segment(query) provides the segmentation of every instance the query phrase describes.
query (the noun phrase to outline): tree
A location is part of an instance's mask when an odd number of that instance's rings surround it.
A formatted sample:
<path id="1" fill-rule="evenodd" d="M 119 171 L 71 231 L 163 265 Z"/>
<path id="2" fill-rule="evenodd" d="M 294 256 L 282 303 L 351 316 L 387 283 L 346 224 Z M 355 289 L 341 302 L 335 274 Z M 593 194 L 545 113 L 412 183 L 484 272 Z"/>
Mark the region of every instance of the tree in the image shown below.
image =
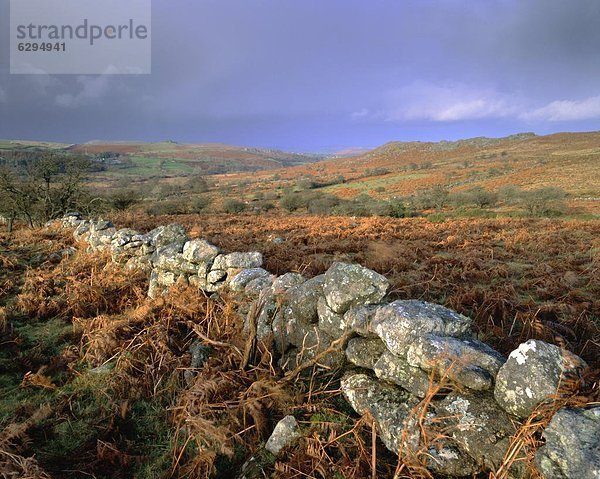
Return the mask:
<path id="1" fill-rule="evenodd" d="M 52 151 L 39 153 L 20 164 L 6 164 L 0 168 L 0 191 L 3 197 L 3 209 L 8 209 L 13 218 L 21 217 L 27 221 L 30 226 L 62 216 L 70 210 L 76 209 L 84 195 L 83 181 L 85 172 L 89 169 L 89 162 L 81 157 L 57 153 Z"/>
<path id="2" fill-rule="evenodd" d="M 227 213 L 239 213 L 243 212 L 246 208 L 246 204 L 238 200 L 233 199 L 229 199 L 224 202 L 223 206 L 223 210 Z"/>
<path id="3" fill-rule="evenodd" d="M 132 206 L 140 202 L 142 197 L 140 191 L 132 189 L 120 189 L 111 194 L 108 199 L 110 206 L 114 209 L 118 211 L 123 211 L 128 209 Z"/>
<path id="4" fill-rule="evenodd" d="M 554 213 L 560 213 L 565 208 L 564 201 L 566 193 L 562 188 L 556 187 L 543 187 L 535 190 L 524 192 L 522 199 L 523 205 L 531 215 L 546 215 Z"/>

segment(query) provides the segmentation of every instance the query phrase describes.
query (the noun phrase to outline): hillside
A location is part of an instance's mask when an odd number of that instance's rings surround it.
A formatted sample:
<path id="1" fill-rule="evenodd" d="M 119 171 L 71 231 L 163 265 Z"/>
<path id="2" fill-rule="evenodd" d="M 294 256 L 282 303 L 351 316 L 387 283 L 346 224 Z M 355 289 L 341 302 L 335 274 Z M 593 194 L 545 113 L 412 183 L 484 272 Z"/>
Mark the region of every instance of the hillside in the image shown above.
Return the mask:
<path id="1" fill-rule="evenodd" d="M 269 170 L 293 166 L 316 161 L 323 157 L 286 152 L 277 150 L 234 146 L 222 144 L 182 144 L 171 141 L 146 143 L 142 142 L 115 142 L 93 141 L 75 145 L 29 141 L 0 141 L 0 150 L 24 151 L 33 153 L 50 149 L 86 155 L 94 160 L 98 167 L 93 179 L 97 182 L 126 178 L 144 179 L 149 177 L 184 176 L 191 174 L 215 174 L 231 172 Z"/>
<path id="2" fill-rule="evenodd" d="M 551 186 L 563 188 L 569 195 L 570 203 L 591 211 L 600 211 L 600 132 L 586 133 L 564 133 L 542 136 L 525 133 L 497 139 L 477 138 L 452 142 L 391 142 L 359 156 L 333 158 L 320 162 L 293 167 L 277 172 L 277 177 L 265 172 L 252 176 L 253 181 L 266 191 L 293 185 L 303 178 L 312 178 L 323 184 L 334 183 L 319 189 L 324 193 L 332 194 L 341 198 L 352 198 L 364 193 L 377 199 L 412 195 L 421 190 L 441 185 L 456 193 L 478 187 L 497 192 L 504 187 L 514 186 L 527 190 Z M 244 174 L 234 175 L 234 181 L 247 178 Z"/>

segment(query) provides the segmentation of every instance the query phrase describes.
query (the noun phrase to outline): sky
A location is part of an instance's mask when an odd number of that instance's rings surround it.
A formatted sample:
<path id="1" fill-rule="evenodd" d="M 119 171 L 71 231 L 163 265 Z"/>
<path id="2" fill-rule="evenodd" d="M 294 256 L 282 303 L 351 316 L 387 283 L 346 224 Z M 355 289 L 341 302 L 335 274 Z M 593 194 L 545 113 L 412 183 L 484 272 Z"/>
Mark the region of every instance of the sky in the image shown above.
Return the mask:
<path id="1" fill-rule="evenodd" d="M 216 142 L 299 151 L 328 152 L 348 147 L 373 147 L 394 140 L 438 141 L 483 136 L 496 137 L 526 131 L 541 133 L 600 130 L 600 0 L 152 0 L 152 73 L 148 75 L 9 75 L 9 0 L 0 0 L 0 138 L 45 140 L 72 143 L 94 140 L 171 140 L 188 143 Z"/>

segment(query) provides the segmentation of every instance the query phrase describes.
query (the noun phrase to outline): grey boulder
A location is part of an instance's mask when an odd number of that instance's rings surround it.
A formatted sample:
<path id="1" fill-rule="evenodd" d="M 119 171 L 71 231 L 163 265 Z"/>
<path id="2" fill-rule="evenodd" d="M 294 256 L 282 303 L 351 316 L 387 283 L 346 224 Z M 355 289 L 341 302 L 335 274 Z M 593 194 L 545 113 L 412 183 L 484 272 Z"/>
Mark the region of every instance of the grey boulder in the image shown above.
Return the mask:
<path id="1" fill-rule="evenodd" d="M 554 416 L 543 434 L 547 444 L 538 450 L 535 458 L 537 467 L 546 479 L 600 479 L 600 406 L 590 409 L 561 409 Z"/>
<path id="2" fill-rule="evenodd" d="M 389 286 L 388 280 L 383 276 L 358 264 L 338 263 L 333 264 L 325 274 L 324 279 L 323 290 L 329 307 L 336 313 L 342 314 L 352 307 L 367 304 L 374 304 L 380 302 L 384 297 Z"/>
<path id="3" fill-rule="evenodd" d="M 431 333 L 435 333 L 441 336 L 448 336 L 459 337 L 467 335 L 471 329 L 471 319 L 442 306 L 417 300 L 398 300 L 388 305 L 379 307 L 372 322 L 371 327 L 386 344 L 389 350 L 397 355 L 404 356 L 416 338 Z"/>
<path id="4" fill-rule="evenodd" d="M 572 375 L 577 375 L 586 365 L 582 359 L 570 352 L 553 345 L 537 340 L 529 340 L 510 353 L 508 360 L 500 369 L 496 378 L 496 383 L 494 394 L 497 402 L 508 412 L 522 418 L 529 416 L 538 405 L 550 399 L 557 394 L 560 383 Z"/>

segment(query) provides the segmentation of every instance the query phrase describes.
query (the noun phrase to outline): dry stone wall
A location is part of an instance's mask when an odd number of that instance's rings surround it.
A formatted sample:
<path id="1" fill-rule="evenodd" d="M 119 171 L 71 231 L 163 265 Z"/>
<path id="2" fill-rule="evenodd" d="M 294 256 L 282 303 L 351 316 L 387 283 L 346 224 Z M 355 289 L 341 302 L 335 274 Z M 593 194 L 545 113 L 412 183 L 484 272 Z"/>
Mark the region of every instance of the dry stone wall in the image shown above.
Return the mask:
<path id="1" fill-rule="evenodd" d="M 149 297 L 157 298 L 175 284 L 191 285 L 211 296 L 226 290 L 237 297 L 240 311 L 244 312 L 259 304 L 256 329 L 258 340 L 273 337 L 282 368 L 290 370 L 307 361 L 316 359 L 322 368 L 339 368 L 342 372 L 341 388 L 348 402 L 358 414 L 370 414 L 386 447 L 396 454 L 427 447 L 428 467 L 442 476 L 469 476 L 483 470 L 496 470 L 503 462 L 516 427 L 540 405 L 553 399 L 565 378 L 579 376 L 586 366 L 581 358 L 556 346 L 535 340 L 524 342 L 506 358 L 474 336 L 471 319 L 445 307 L 417 300 L 385 301 L 389 285 L 386 277 L 357 264 L 334 263 L 325 274 L 310 279 L 293 272 L 277 277 L 263 269 L 263 256 L 257 252 L 224 252 L 202 239 L 189 239 L 183 227 L 176 224 L 161 226 L 145 234 L 128 229 L 117 229 L 108 221 L 89 221 L 74 213 L 61 220 L 62 226 L 74 229 L 75 238 L 88 242 L 90 250 L 109 250 L 114 260 L 127 267 L 145 269 L 150 276 Z M 600 407 L 588 409 L 562 409 L 556 415 L 545 433 L 546 444 L 537 453 L 536 464 L 546 478 L 600 478 Z M 426 443 L 413 411 L 424 397 L 429 403 L 424 427 L 446 431 L 436 442 Z M 517 464 L 509 473 L 514 477 L 522 477 L 524 473 Z M 344 348 L 330 351 L 333 341 L 343 344 Z M 278 443 L 286 439 L 281 437 L 283 426 L 278 431 Z"/>

